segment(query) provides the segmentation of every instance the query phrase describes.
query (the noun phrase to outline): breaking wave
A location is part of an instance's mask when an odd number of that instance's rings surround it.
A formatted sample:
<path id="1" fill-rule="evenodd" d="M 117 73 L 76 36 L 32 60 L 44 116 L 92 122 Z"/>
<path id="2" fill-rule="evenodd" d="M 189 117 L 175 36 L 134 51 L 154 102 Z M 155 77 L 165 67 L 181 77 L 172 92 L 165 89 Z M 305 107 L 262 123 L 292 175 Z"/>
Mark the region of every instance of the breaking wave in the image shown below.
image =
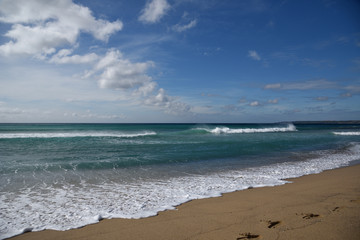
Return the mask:
<path id="1" fill-rule="evenodd" d="M 56 132 L 38 133 L 40 132 L 32 133 L 6 133 L 0 134 L 0 139 L 24 138 L 65 138 L 86 137 L 110 137 L 125 138 L 129 138 L 147 136 L 156 135 L 156 132 L 152 131 L 146 131 L 142 132 L 129 133 L 119 132 Z"/>
<path id="2" fill-rule="evenodd" d="M 351 136 L 360 136 L 360 131 L 356 131 L 354 132 L 334 132 L 332 133 L 336 135 Z"/>
<path id="3" fill-rule="evenodd" d="M 253 133 L 282 132 L 286 132 L 297 131 L 296 127 L 292 124 L 289 124 L 285 127 L 275 127 L 255 128 L 243 128 L 233 129 L 226 127 L 217 127 L 213 129 L 211 129 L 201 128 L 201 129 L 214 134 L 238 134 L 249 133 Z"/>

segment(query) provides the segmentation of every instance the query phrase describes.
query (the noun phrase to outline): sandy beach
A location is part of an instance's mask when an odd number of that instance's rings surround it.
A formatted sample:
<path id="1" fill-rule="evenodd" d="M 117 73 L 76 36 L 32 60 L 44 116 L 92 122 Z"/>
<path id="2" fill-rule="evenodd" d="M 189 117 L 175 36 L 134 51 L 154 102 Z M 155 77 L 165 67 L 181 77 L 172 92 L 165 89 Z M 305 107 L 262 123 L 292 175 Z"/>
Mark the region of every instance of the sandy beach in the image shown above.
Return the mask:
<path id="1" fill-rule="evenodd" d="M 176 210 L 161 212 L 156 216 L 142 219 L 116 219 L 104 220 L 96 224 L 86 226 L 82 228 L 65 231 L 59 231 L 47 230 L 39 232 L 30 232 L 11 238 L 15 240 L 25 239 L 29 240 L 34 239 L 136 239 L 220 239 L 324 239 L 360 239 L 360 165 L 357 165 L 328 171 L 318 174 L 305 176 L 295 179 L 290 179 L 291 183 L 280 186 L 257 188 L 225 194 L 221 197 L 207 199 L 195 200 L 178 206 Z"/>

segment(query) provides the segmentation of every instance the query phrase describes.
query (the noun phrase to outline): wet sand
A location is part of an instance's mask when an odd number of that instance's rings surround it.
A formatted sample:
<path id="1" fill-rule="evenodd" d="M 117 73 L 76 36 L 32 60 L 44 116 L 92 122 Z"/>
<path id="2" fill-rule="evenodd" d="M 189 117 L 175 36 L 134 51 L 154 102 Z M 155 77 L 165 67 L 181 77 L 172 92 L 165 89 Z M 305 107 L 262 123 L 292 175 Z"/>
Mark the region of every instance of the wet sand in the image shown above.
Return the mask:
<path id="1" fill-rule="evenodd" d="M 360 165 L 357 165 L 323 172 L 319 174 L 309 175 L 294 179 L 290 179 L 293 183 L 286 184 L 281 186 L 250 189 L 226 194 L 221 197 L 198 200 L 194 200 L 179 206 L 174 210 L 160 212 L 157 216 L 141 219 L 116 219 L 104 220 L 96 224 L 86 226 L 82 228 L 65 231 L 57 231 L 49 230 L 27 233 L 11 238 L 18 240 L 47 239 L 51 240 L 62 239 L 110 239 L 148 239 L 152 240 L 171 239 L 198 239 L 215 240 L 228 239 L 232 240 L 251 239 L 317 239 L 321 240 L 342 239 L 360 239 Z"/>

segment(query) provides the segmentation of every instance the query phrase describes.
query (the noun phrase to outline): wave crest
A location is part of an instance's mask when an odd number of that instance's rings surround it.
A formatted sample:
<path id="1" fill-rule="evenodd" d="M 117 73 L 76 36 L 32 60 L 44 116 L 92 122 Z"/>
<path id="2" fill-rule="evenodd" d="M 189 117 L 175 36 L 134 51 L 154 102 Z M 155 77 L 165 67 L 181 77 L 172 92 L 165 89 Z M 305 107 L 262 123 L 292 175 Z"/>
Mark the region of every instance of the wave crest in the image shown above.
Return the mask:
<path id="1" fill-rule="evenodd" d="M 252 133 L 258 133 L 277 132 L 282 132 L 297 131 L 296 127 L 292 124 L 289 124 L 285 127 L 276 127 L 256 128 L 247 128 L 231 129 L 227 127 L 217 127 L 213 129 L 202 129 L 204 130 L 211 133 L 216 134 L 233 134 Z"/>
<path id="2" fill-rule="evenodd" d="M 152 131 L 143 131 L 145 132 L 130 133 L 126 133 L 106 132 L 63 132 L 33 133 L 8 133 L 0 134 L 0 139 L 25 138 L 64 138 L 85 137 L 110 137 L 125 138 L 129 138 L 147 136 L 156 135 L 156 132 Z"/>
<path id="3" fill-rule="evenodd" d="M 336 135 L 351 136 L 360 136 L 360 131 L 356 131 L 354 132 L 334 132 L 332 133 Z"/>

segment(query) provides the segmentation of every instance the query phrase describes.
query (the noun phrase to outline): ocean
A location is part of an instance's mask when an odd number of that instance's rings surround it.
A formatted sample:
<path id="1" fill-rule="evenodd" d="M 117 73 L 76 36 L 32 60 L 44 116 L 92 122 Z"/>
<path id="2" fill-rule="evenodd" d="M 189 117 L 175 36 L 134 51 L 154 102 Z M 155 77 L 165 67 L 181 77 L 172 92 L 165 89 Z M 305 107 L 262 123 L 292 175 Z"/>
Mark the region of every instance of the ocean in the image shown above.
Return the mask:
<path id="1" fill-rule="evenodd" d="M 360 124 L 319 123 L 315 124 L 289 123 L 276 123 L 274 124 L 0 124 L 0 239 L 5 238 L 26 232 L 46 229 L 65 230 L 95 223 L 105 218 L 140 218 L 156 215 L 159 211 L 174 209 L 177 205 L 191 200 L 219 196 L 223 193 L 246 189 L 251 187 L 272 186 L 288 183 L 287 178 L 292 178 L 358 163 L 360 159 Z"/>

